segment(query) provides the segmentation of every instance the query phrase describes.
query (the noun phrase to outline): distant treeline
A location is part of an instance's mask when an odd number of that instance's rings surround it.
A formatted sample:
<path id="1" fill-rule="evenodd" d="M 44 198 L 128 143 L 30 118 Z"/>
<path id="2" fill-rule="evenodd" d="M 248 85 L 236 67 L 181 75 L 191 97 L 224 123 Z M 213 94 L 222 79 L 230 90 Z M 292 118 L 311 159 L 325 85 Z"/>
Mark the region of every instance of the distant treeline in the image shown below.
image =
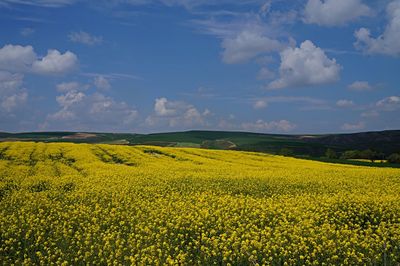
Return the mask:
<path id="1" fill-rule="evenodd" d="M 338 152 L 333 149 L 328 148 L 325 153 L 325 158 L 332 159 L 339 159 L 348 160 L 353 159 L 368 160 L 372 162 L 379 161 L 385 161 L 389 163 L 400 164 L 400 153 L 395 153 L 388 155 L 383 154 L 385 153 L 375 151 L 371 149 L 361 150 L 349 150 L 341 152 Z M 278 154 L 286 156 L 291 156 L 295 155 L 294 151 L 288 148 L 282 148 Z"/>

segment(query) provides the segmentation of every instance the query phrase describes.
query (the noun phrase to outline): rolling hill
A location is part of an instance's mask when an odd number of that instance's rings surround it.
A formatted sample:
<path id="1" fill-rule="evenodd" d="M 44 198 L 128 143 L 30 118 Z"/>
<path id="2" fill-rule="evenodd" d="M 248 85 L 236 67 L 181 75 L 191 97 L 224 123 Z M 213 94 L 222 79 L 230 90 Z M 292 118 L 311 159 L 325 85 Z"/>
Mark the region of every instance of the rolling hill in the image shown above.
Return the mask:
<path id="1" fill-rule="evenodd" d="M 394 130 L 345 134 L 297 135 L 267 134 L 244 132 L 212 131 L 197 131 L 192 131 L 148 134 L 118 133 L 69 132 L 38 132 L 16 133 L 0 133 L 0 141 L 30 141 L 53 142 L 96 143 L 118 144 L 125 145 L 148 145 L 178 147 L 198 147 L 212 149 L 225 149 L 274 153 L 278 153 L 284 149 L 289 149 L 294 155 L 303 156 L 319 157 L 323 156 L 328 148 L 332 149 L 339 153 L 348 150 L 357 150 L 372 149 L 386 155 L 400 151 L 400 130 Z"/>

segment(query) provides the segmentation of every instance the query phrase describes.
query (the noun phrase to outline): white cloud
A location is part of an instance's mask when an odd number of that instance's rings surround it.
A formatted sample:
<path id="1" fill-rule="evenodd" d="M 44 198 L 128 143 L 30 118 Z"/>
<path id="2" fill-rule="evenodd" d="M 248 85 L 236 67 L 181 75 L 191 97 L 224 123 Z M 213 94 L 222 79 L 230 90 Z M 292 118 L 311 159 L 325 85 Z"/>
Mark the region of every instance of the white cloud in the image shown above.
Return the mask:
<path id="1" fill-rule="evenodd" d="M 0 70 L 10 71 L 17 72 L 26 72 L 30 70 L 31 66 L 37 57 L 32 46 L 28 46 L 12 45 L 8 44 L 1 48 L 0 49 Z"/>
<path id="2" fill-rule="evenodd" d="M 368 54 L 383 54 L 393 56 L 400 56 L 400 0 L 395 0 L 388 4 L 386 11 L 387 12 L 388 22 L 383 33 L 376 38 L 371 37 L 371 33 L 369 29 L 365 28 L 361 28 L 355 32 L 355 36 L 357 40 L 354 46 Z"/>
<path id="3" fill-rule="evenodd" d="M 309 97 L 287 96 L 270 96 L 272 97 L 267 97 L 251 99 L 252 104 L 254 109 L 261 109 L 266 107 L 273 103 L 284 104 L 296 105 L 300 105 L 302 107 L 298 110 L 327 110 L 331 108 L 328 103 L 324 100 L 316 98 Z"/>
<path id="4" fill-rule="evenodd" d="M 204 116 L 208 116 L 212 115 L 212 112 L 208 109 L 207 108 L 203 111 L 202 115 Z"/>
<path id="5" fill-rule="evenodd" d="M 400 109 L 400 97 L 398 96 L 389 96 L 391 97 L 387 97 L 381 100 L 376 103 L 376 106 L 382 110 L 387 111 L 393 111 L 399 109 Z"/>
<path id="6" fill-rule="evenodd" d="M 87 45 L 91 46 L 94 45 L 100 44 L 103 42 L 103 38 L 100 36 L 94 36 L 84 31 L 80 31 L 78 32 L 71 32 L 68 36 L 68 37 L 70 40 L 70 41 Z"/>
<path id="7" fill-rule="evenodd" d="M 378 111 L 374 110 L 370 110 L 372 111 L 368 111 L 361 113 L 361 117 L 366 118 L 371 118 L 378 117 L 380 115 Z"/>
<path id="8" fill-rule="evenodd" d="M 21 74 L 14 74 L 4 71 L 0 71 L 0 92 L 8 92 L 16 89 L 20 87 L 21 87 L 23 80 L 23 75 Z"/>
<path id="9" fill-rule="evenodd" d="M 188 108 L 184 114 L 184 119 L 188 121 L 190 121 L 201 124 L 203 123 L 203 114 L 202 114 L 194 107 L 190 107 L 189 110 Z M 203 113 L 208 113 L 206 109 Z"/>
<path id="10" fill-rule="evenodd" d="M 342 130 L 351 131 L 361 130 L 365 128 L 365 123 L 363 122 L 359 122 L 354 124 L 348 123 L 346 123 L 341 126 L 341 128 Z"/>
<path id="11" fill-rule="evenodd" d="M 296 125 L 286 120 L 275 121 L 267 122 L 260 119 L 253 123 L 242 123 L 242 129 L 249 131 L 260 132 L 267 132 L 271 131 L 282 132 L 287 132 L 291 131 L 296 128 Z"/>
<path id="12" fill-rule="evenodd" d="M 341 99 L 342 100 L 338 100 L 336 103 L 337 106 L 340 107 L 350 107 L 354 106 L 354 102 L 351 100 Z"/>
<path id="13" fill-rule="evenodd" d="M 344 25 L 351 21 L 363 16 L 370 16 L 372 13 L 371 9 L 360 0 L 308 0 L 304 12 L 304 22 L 317 24 L 323 26 L 337 26 Z"/>
<path id="14" fill-rule="evenodd" d="M 22 30 L 21 28 L 20 34 L 25 37 L 32 35 L 35 33 L 35 29 L 31 28 L 23 28 Z"/>
<path id="15" fill-rule="evenodd" d="M 267 101 L 265 100 L 258 100 L 253 104 L 253 108 L 256 109 L 263 109 L 267 107 L 268 105 Z"/>
<path id="16" fill-rule="evenodd" d="M 184 102 L 178 101 L 171 101 L 166 98 L 162 97 L 155 100 L 154 109 L 154 114 L 147 117 L 145 122 L 147 126 L 154 127 L 161 127 L 166 126 L 172 128 L 179 128 L 181 129 L 190 127 L 203 126 L 207 126 L 208 124 L 207 117 L 209 117 L 213 114 L 207 109 L 202 112 L 198 110 L 195 106 Z"/>
<path id="17" fill-rule="evenodd" d="M 136 121 L 138 117 L 138 111 L 137 111 L 124 102 L 120 102 L 116 101 L 112 98 L 99 93 L 87 94 L 83 92 L 72 90 L 56 97 L 56 100 L 60 107 L 60 110 L 55 113 L 48 115 L 42 129 L 58 130 L 68 128 L 71 130 L 80 131 L 84 130 L 99 131 L 122 131 L 131 130 L 136 127 Z"/>
<path id="18" fill-rule="evenodd" d="M 271 79 L 275 77 L 275 75 L 271 70 L 266 67 L 262 67 L 259 71 L 257 77 L 257 79 L 262 80 L 266 80 Z"/>
<path id="19" fill-rule="evenodd" d="M 356 81 L 349 85 L 348 84 L 348 89 L 358 91 L 368 91 L 373 89 L 373 86 L 371 85 L 366 81 Z"/>
<path id="20" fill-rule="evenodd" d="M 323 50 L 315 46 L 311 41 L 307 40 L 302 43 L 299 48 L 288 48 L 281 52 L 281 62 L 279 71 L 280 73 L 280 78 L 270 83 L 267 88 L 272 89 L 279 89 L 287 87 L 298 87 L 312 85 L 318 85 L 335 82 L 340 78 L 341 65 L 337 64 L 335 59 L 329 59 L 326 55 Z"/>
<path id="21" fill-rule="evenodd" d="M 1 106 L 4 109 L 8 112 L 12 111 L 13 109 L 26 102 L 28 97 L 28 93 L 25 91 L 19 93 L 10 95 L 5 97 L 2 97 Z"/>
<path id="22" fill-rule="evenodd" d="M 154 110 L 157 116 L 171 116 L 176 114 L 177 109 L 178 105 L 182 105 L 180 103 L 176 102 L 169 102 L 166 98 L 162 97 L 164 98 L 157 98 L 155 101 Z"/>
<path id="23" fill-rule="evenodd" d="M 79 90 L 86 90 L 87 88 L 88 87 L 80 84 L 81 83 L 75 82 L 64 82 L 56 85 L 57 91 L 62 92 L 74 91 Z"/>
<path id="24" fill-rule="evenodd" d="M 77 66 L 78 62 L 77 56 L 73 52 L 68 51 L 63 54 L 56 50 L 49 50 L 45 57 L 39 58 L 35 52 L 32 46 L 6 45 L 0 49 L 0 70 L 15 72 L 31 72 L 44 75 L 49 74 L 63 74 L 72 70 Z"/>
<path id="25" fill-rule="evenodd" d="M 32 68 L 33 72 L 40 74 L 63 74 L 71 71 L 77 67 L 78 61 L 77 57 L 73 52 L 68 51 L 62 54 L 57 50 L 48 50 L 47 55 L 39 60 L 33 61 Z"/>
<path id="26" fill-rule="evenodd" d="M 94 85 L 98 88 L 103 90 L 107 90 L 111 88 L 111 85 L 109 81 L 105 76 L 101 75 L 94 77 Z"/>
<path id="27" fill-rule="evenodd" d="M 71 91 L 67 92 L 67 93 L 56 97 L 56 100 L 60 106 L 66 109 L 74 104 L 82 101 L 86 96 L 83 92 Z"/>
<path id="28" fill-rule="evenodd" d="M 376 118 L 380 116 L 380 113 L 385 112 L 393 112 L 393 114 L 398 114 L 394 111 L 396 111 L 400 110 L 400 96 L 389 96 L 378 101 L 374 104 L 369 106 L 365 111 L 360 114 L 361 117 L 366 118 Z"/>
<path id="29" fill-rule="evenodd" d="M 222 45 L 224 50 L 222 56 L 223 62 L 228 64 L 243 63 L 248 61 L 263 53 L 277 51 L 281 50 L 283 46 L 278 40 L 272 39 L 262 35 L 260 32 L 252 30 L 244 30 L 236 36 L 232 38 L 227 38 L 223 40 Z"/>
<path id="30" fill-rule="evenodd" d="M 25 89 L 21 88 L 23 81 L 23 75 L 19 74 L 14 74 L 4 71 L 0 71 L 0 111 L 10 113 L 22 105 L 26 102 L 28 98 L 28 94 Z"/>

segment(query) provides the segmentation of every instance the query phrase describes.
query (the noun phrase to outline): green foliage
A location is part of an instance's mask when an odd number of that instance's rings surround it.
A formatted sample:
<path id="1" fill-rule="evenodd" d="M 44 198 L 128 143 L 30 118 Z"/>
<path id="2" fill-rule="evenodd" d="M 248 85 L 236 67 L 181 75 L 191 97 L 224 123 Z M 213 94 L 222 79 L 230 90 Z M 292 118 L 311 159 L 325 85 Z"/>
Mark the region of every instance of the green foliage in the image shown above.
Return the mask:
<path id="1" fill-rule="evenodd" d="M 346 151 L 342 154 L 341 159 L 362 159 L 369 160 L 372 162 L 379 159 L 383 159 L 383 157 L 382 153 L 379 153 L 370 149 L 367 149 L 362 151 L 356 150 L 352 150 Z"/>
<path id="2" fill-rule="evenodd" d="M 360 153 L 360 151 L 356 150 L 349 150 L 344 152 L 343 152 L 341 156 L 341 159 L 359 159 L 361 158 Z"/>
<path id="3" fill-rule="evenodd" d="M 60 187 L 63 192 L 69 192 L 73 191 L 76 187 L 75 183 L 71 182 L 67 182 L 69 183 L 66 183 Z"/>
<path id="4" fill-rule="evenodd" d="M 6 196 L 12 193 L 13 191 L 18 190 L 20 189 L 18 185 L 13 182 L 9 182 L 2 186 L 0 186 L 0 200 Z"/>
<path id="5" fill-rule="evenodd" d="M 173 146 L 186 147 L 199 147 L 215 149 L 232 149 L 246 151 L 253 151 L 279 154 L 284 147 L 292 150 L 291 155 L 299 156 L 322 157 L 326 158 L 326 152 L 328 148 L 333 150 L 344 159 L 349 158 L 374 160 L 381 159 L 393 153 L 397 153 L 400 149 L 400 130 L 387 131 L 346 134 L 306 135 L 292 135 L 266 134 L 243 132 L 215 131 L 198 131 L 176 132 L 149 134 L 111 133 L 88 133 L 58 132 L 18 133 L 14 134 L 8 133 L 0 133 L 0 141 L 14 140 L 18 139 L 22 141 L 63 142 L 90 143 L 109 143 L 131 145 L 147 145 L 171 147 Z M 0 150 L 0 160 L 4 160 L 7 155 Z M 356 153 L 356 155 L 349 153 L 344 154 L 346 151 L 351 151 Z M 36 160 L 32 160 L 32 166 Z"/>
<path id="6" fill-rule="evenodd" d="M 387 160 L 389 163 L 393 163 L 400 164 L 400 154 L 396 153 L 394 153 L 390 155 L 387 159 Z"/>
<path id="7" fill-rule="evenodd" d="M 371 160 L 371 162 L 374 162 L 377 158 L 377 153 L 374 151 L 370 149 L 368 149 L 361 152 L 361 159 L 364 159 Z"/>
<path id="8" fill-rule="evenodd" d="M 287 147 L 283 148 L 279 151 L 280 156 L 281 155 L 286 156 L 293 156 L 294 154 L 293 150 L 289 148 L 285 148 Z"/>
<path id="9" fill-rule="evenodd" d="M 336 152 L 332 149 L 328 148 L 325 154 L 326 157 L 330 159 L 337 159 L 338 157 Z"/>
<path id="10" fill-rule="evenodd" d="M 49 190 L 51 186 L 49 182 L 47 181 L 43 181 L 41 180 L 34 184 L 29 187 L 29 191 L 32 192 L 41 192 Z"/>

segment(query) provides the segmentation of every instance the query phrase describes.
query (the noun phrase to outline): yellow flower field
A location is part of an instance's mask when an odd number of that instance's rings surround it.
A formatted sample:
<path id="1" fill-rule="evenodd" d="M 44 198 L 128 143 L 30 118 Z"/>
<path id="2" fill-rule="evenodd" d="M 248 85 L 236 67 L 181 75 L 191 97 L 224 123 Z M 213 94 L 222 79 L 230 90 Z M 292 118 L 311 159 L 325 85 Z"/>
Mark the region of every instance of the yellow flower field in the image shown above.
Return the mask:
<path id="1" fill-rule="evenodd" d="M 140 146 L 135 147 L 106 145 L 8 142 L 0 144 L 0 262 L 5 265 L 128 265 L 132 264 L 149 265 L 179 264 L 184 265 L 392 265 L 400 264 L 400 169 L 364 167 L 323 163 L 270 155 L 246 152 L 207 150 L 192 148 L 167 148 Z"/>

